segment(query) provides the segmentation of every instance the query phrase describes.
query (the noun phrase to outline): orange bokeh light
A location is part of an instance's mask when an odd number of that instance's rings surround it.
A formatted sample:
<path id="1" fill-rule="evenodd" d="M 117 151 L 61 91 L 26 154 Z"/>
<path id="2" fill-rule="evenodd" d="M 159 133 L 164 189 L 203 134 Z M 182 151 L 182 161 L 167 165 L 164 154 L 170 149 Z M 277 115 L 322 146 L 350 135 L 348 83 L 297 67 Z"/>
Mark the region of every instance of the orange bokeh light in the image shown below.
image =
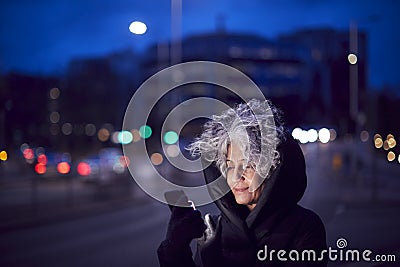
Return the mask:
<path id="1" fill-rule="evenodd" d="M 58 163 L 57 167 L 57 171 L 61 174 L 65 174 L 69 173 L 70 169 L 70 165 L 66 162 L 62 162 Z"/>

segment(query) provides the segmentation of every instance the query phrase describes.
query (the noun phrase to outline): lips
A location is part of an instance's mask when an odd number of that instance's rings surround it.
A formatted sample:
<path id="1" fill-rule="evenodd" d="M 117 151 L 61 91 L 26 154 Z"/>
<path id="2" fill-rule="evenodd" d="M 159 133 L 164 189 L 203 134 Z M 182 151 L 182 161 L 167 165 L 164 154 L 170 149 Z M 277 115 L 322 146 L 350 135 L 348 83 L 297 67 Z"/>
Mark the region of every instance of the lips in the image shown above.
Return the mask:
<path id="1" fill-rule="evenodd" d="M 246 189 L 247 191 L 249 187 L 244 187 L 242 188 L 234 188 L 234 191 L 238 193 L 241 193 L 246 191 Z"/>

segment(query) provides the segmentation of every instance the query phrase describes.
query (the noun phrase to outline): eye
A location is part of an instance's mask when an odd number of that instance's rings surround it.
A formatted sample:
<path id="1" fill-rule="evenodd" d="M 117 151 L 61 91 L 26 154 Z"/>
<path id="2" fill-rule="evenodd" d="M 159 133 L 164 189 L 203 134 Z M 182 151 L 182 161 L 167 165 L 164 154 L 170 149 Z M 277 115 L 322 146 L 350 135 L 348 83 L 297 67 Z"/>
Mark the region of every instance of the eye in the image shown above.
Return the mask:
<path id="1" fill-rule="evenodd" d="M 231 162 L 227 162 L 226 167 L 226 171 L 227 173 L 233 171 L 235 167 Z"/>
<path id="2" fill-rule="evenodd" d="M 254 164 L 249 164 L 244 168 L 247 170 L 255 170 L 255 168 Z"/>

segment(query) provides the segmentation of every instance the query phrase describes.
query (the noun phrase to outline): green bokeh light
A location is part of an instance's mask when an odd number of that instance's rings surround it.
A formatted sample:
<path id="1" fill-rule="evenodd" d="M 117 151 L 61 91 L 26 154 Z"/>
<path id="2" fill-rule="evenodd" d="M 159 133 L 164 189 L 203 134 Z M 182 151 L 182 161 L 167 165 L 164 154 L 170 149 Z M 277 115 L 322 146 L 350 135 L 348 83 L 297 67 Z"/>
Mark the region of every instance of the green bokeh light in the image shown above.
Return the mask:
<path id="1" fill-rule="evenodd" d="M 140 127 L 139 132 L 140 136 L 145 139 L 149 138 L 152 134 L 152 130 L 150 126 L 146 125 L 144 125 Z"/>
<path id="2" fill-rule="evenodd" d="M 122 144 L 128 144 L 132 142 L 133 140 L 133 136 L 131 132 L 127 131 L 122 131 L 118 133 L 118 142 Z"/>
<path id="3" fill-rule="evenodd" d="M 179 138 L 178 134 L 174 131 L 169 131 L 164 134 L 164 141 L 165 143 L 170 145 L 175 143 L 177 142 Z"/>

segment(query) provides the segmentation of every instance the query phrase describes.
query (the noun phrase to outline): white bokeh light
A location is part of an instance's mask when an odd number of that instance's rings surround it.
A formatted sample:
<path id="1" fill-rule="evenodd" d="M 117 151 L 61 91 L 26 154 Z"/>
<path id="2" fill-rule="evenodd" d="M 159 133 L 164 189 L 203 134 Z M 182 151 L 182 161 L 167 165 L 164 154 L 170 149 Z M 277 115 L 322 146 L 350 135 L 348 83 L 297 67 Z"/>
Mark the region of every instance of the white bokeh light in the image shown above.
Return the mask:
<path id="1" fill-rule="evenodd" d="M 353 65 L 357 63 L 357 59 L 358 60 L 356 55 L 352 53 L 351 52 L 348 56 L 348 59 L 349 63 Z"/>
<path id="2" fill-rule="evenodd" d="M 327 128 L 323 128 L 319 130 L 318 135 L 319 139 L 321 143 L 328 143 L 330 139 L 330 132 Z"/>
<path id="3" fill-rule="evenodd" d="M 316 142 L 318 138 L 318 133 L 315 129 L 311 129 L 307 131 L 307 136 L 308 142 Z"/>
<path id="4" fill-rule="evenodd" d="M 302 133 L 302 129 L 297 127 L 298 128 L 293 129 L 292 133 L 292 137 L 295 139 L 299 140 Z"/>
<path id="5" fill-rule="evenodd" d="M 130 32 L 134 33 L 132 34 L 136 34 L 140 35 L 143 34 L 147 31 L 147 27 L 145 23 L 139 21 L 135 21 L 131 23 L 129 27 Z"/>

